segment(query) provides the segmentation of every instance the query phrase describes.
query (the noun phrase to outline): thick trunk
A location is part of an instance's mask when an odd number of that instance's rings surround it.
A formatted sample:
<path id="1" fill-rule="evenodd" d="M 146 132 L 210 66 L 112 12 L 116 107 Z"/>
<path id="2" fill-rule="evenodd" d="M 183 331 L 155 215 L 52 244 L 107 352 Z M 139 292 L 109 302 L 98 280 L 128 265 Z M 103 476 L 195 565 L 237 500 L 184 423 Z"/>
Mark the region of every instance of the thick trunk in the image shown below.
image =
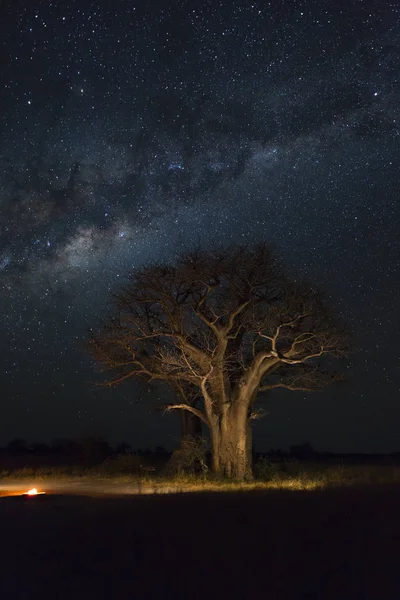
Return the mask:
<path id="1" fill-rule="evenodd" d="M 219 418 L 215 420 L 211 428 L 212 450 L 212 469 L 214 473 L 230 478 L 239 479 L 250 478 L 252 473 L 251 422 L 248 418 L 244 407 L 233 407 Z"/>

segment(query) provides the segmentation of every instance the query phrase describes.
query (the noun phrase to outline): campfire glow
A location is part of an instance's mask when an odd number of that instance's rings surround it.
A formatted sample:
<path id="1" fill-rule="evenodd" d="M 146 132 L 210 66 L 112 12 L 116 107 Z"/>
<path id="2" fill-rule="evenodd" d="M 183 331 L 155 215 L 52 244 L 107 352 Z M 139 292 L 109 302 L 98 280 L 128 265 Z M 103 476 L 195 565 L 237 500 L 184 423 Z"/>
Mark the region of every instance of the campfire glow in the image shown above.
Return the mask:
<path id="1" fill-rule="evenodd" d="M 33 496 L 40 494 L 44 494 L 46 492 L 37 492 L 39 491 L 35 488 L 33 488 L 28 491 L 24 493 L 24 495 Z"/>

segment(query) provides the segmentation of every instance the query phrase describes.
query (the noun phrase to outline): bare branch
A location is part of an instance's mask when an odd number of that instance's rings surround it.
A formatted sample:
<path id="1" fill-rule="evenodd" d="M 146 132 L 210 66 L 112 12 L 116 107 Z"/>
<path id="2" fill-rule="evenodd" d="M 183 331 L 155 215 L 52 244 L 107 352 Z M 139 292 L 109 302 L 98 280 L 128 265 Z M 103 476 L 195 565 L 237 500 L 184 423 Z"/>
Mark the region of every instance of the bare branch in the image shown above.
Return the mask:
<path id="1" fill-rule="evenodd" d="M 260 408 L 259 408 L 254 410 L 250 413 L 249 418 L 251 420 L 259 420 L 270 414 Z"/>
<path id="2" fill-rule="evenodd" d="M 256 402 L 259 392 L 281 388 L 305 391 L 320 389 L 326 384 L 340 379 L 331 369 L 336 358 L 345 356 L 345 337 L 322 293 L 314 286 L 288 280 L 269 246 L 262 244 L 253 248 L 237 247 L 227 250 L 191 252 L 180 256 L 175 265 L 150 265 L 134 271 L 125 287 L 115 295 L 115 314 L 103 325 L 99 334 L 90 336 L 88 349 L 103 371 L 110 375 L 107 385 L 113 386 L 137 377 L 148 382 L 164 379 L 183 400 L 172 404 L 168 410 L 179 409 L 191 412 L 209 424 L 215 435 L 231 429 L 224 420 L 236 415 L 247 415 Z M 195 404 L 200 397 L 204 404 L 201 411 Z M 256 409 L 249 414 L 251 420 L 260 415 Z"/>
<path id="3" fill-rule="evenodd" d="M 233 312 L 231 312 L 228 318 L 228 321 L 226 325 L 223 329 L 223 331 L 224 335 L 228 335 L 232 329 L 236 317 L 242 313 L 244 309 L 249 305 L 252 299 L 248 299 L 237 307 Z"/>
<path id="4" fill-rule="evenodd" d="M 315 391 L 315 388 L 299 385 L 292 384 L 281 382 L 273 384 L 267 384 L 260 387 L 259 390 L 260 392 L 282 388 L 294 391 L 299 391 L 310 392 Z"/>
<path id="5" fill-rule="evenodd" d="M 188 404 L 169 404 L 164 407 L 164 412 L 169 412 L 172 410 L 185 410 L 189 412 L 190 412 L 198 417 L 207 425 L 209 425 L 209 422 L 206 415 L 203 411 Z"/>

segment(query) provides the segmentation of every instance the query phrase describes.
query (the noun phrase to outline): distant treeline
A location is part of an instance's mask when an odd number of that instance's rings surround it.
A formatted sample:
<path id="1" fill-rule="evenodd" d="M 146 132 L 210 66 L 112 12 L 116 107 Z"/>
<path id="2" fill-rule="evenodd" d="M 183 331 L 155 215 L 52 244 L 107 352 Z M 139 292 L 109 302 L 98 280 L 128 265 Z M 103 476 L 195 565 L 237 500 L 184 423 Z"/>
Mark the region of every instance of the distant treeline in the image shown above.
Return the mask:
<path id="1" fill-rule="evenodd" d="M 29 455 L 63 457 L 81 457 L 103 459 L 114 455 L 125 454 L 134 454 L 140 456 L 155 454 L 159 455 L 170 454 L 162 446 L 157 446 L 154 451 L 138 448 L 133 450 L 131 445 L 125 442 L 122 442 L 113 447 L 104 438 L 98 437 L 85 437 L 76 439 L 66 439 L 54 440 L 51 444 L 41 443 L 29 443 L 22 439 L 17 438 L 12 440 L 5 446 L 0 448 L 0 455 L 15 456 Z"/>
<path id="2" fill-rule="evenodd" d="M 35 458 L 42 464 L 66 464 L 70 462 L 75 462 L 93 464 L 98 463 L 110 457 L 123 454 L 133 454 L 154 462 L 165 461 L 171 456 L 172 452 L 167 451 L 163 446 L 156 446 L 154 450 L 138 448 L 133 448 L 130 443 L 122 442 L 113 447 L 104 439 L 100 437 L 87 437 L 71 440 L 67 439 L 55 440 L 50 444 L 40 443 L 29 443 L 22 439 L 14 439 L 5 446 L 0 448 L 0 460 L 22 457 L 26 460 L 30 457 L 35 462 Z M 308 461 L 350 464 L 400 464 L 400 452 L 393 452 L 389 454 L 347 453 L 322 452 L 315 450 L 310 443 L 305 442 L 300 444 L 292 445 L 288 451 L 280 449 L 271 449 L 266 452 L 254 452 L 254 457 L 256 461 L 261 458 L 273 461 L 296 460 L 304 460 Z"/>

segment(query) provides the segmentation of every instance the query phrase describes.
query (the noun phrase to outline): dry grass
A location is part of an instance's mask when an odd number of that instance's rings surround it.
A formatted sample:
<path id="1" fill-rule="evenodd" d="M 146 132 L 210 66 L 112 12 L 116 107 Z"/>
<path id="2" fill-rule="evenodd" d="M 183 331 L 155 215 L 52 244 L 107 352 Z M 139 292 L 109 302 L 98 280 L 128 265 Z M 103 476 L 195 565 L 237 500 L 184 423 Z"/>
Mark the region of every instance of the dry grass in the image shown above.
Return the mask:
<path id="1" fill-rule="evenodd" d="M 170 477 L 124 472 L 115 472 L 101 466 L 87 469 L 76 467 L 50 468 L 31 469 L 27 468 L 10 472 L 6 471 L 0 472 L 0 482 L 3 486 L 12 481 L 16 482 L 33 481 L 42 483 L 57 480 L 65 483 L 99 484 L 118 485 L 136 486 L 139 491 L 157 493 L 213 491 L 249 491 L 273 489 L 278 490 L 312 490 L 365 485 L 378 486 L 383 484 L 400 485 L 400 467 L 396 466 L 354 465 L 332 466 L 298 462 L 288 463 L 272 463 L 264 462 L 255 467 L 255 479 L 248 482 L 238 482 L 214 477 L 210 475 L 194 475 L 182 474 Z"/>

